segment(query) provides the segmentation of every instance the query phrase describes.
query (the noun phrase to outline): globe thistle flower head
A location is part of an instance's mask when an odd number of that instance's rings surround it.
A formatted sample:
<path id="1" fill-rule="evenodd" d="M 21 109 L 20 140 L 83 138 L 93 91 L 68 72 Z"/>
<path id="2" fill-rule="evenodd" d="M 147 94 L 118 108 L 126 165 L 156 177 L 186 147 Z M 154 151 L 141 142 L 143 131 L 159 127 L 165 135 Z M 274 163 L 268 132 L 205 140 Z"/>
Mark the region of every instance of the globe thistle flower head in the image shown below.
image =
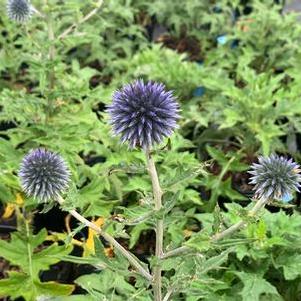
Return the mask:
<path id="1" fill-rule="evenodd" d="M 110 116 L 110 121 L 115 135 L 120 135 L 122 143 L 128 141 L 130 148 L 141 147 L 148 150 L 153 145 L 157 143 L 161 143 L 164 137 L 169 137 L 177 126 L 179 107 L 171 91 L 166 91 L 164 84 L 153 82 L 145 82 L 142 80 L 137 80 L 132 83 L 126 85 L 122 88 L 114 93 L 112 104 L 106 108 Z"/>
<path id="2" fill-rule="evenodd" d="M 31 17 L 34 11 L 34 10 L 29 0 L 8 0 L 7 3 L 7 12 L 8 16 L 10 19 L 19 23 L 24 23 L 28 21 Z"/>
<path id="3" fill-rule="evenodd" d="M 287 159 L 281 156 L 275 155 L 277 154 L 273 154 L 269 157 L 265 157 L 259 156 L 259 164 L 253 163 L 249 172 L 252 176 L 251 179 L 250 184 L 255 184 L 254 189 L 256 198 L 275 199 L 281 200 L 286 198 L 286 196 L 290 196 L 293 191 L 299 191 L 300 184 L 301 180 L 300 171 L 300 166 L 291 159 Z"/>
<path id="4" fill-rule="evenodd" d="M 46 202 L 52 199 L 56 199 L 68 186 L 70 175 L 69 170 L 63 158 L 57 154 L 41 148 L 32 150 L 23 158 L 19 172 L 19 176 L 23 190 L 29 196 L 42 201 L 42 202 Z"/>

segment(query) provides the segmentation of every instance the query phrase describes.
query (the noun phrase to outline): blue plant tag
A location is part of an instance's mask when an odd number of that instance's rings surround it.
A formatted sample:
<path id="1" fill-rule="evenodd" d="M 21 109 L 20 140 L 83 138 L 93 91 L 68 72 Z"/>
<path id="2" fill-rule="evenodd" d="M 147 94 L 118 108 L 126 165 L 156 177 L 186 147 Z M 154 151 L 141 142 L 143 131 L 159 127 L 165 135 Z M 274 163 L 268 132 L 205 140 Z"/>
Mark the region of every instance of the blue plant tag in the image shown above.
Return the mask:
<path id="1" fill-rule="evenodd" d="M 199 87 L 197 87 L 193 92 L 193 96 L 196 97 L 200 97 L 204 95 L 205 93 L 205 87 L 201 86 Z"/>
<path id="2" fill-rule="evenodd" d="M 216 38 L 218 44 L 221 45 L 225 45 L 227 41 L 228 40 L 226 35 L 220 35 L 222 36 L 218 36 L 217 39 Z"/>
<path id="3" fill-rule="evenodd" d="M 283 196 L 280 200 L 281 201 L 285 203 L 287 203 L 293 200 L 293 198 L 292 194 L 288 193 L 284 195 Z"/>

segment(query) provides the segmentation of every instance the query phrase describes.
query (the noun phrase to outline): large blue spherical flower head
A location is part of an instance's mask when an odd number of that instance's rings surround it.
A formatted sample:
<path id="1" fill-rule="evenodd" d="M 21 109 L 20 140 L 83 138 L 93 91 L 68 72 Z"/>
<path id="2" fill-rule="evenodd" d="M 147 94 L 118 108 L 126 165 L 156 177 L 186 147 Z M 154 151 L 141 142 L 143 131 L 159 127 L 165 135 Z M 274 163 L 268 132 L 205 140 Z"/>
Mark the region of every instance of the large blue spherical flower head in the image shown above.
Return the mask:
<path id="1" fill-rule="evenodd" d="M 31 17 L 34 11 L 32 5 L 31 5 L 29 0 L 8 0 L 7 3 L 7 12 L 8 16 L 10 19 L 19 23 L 23 23 L 29 20 Z"/>
<path id="2" fill-rule="evenodd" d="M 132 83 L 126 85 L 122 88 L 114 93 L 112 104 L 106 109 L 110 116 L 110 122 L 116 135 L 120 135 L 123 143 L 127 141 L 131 148 L 140 147 L 144 149 L 150 149 L 153 144 L 161 143 L 164 137 L 169 137 L 177 126 L 179 107 L 171 91 L 166 91 L 164 84 L 153 82 L 146 83 L 142 80 L 137 80 Z"/>
<path id="3" fill-rule="evenodd" d="M 19 176 L 23 190 L 29 196 L 42 201 L 46 202 L 49 200 L 55 200 L 68 186 L 70 175 L 67 165 L 62 157 L 57 154 L 41 148 L 32 150 L 24 157 L 19 170 Z"/>
<path id="4" fill-rule="evenodd" d="M 251 179 L 250 184 L 255 184 L 254 188 L 255 192 L 255 197 L 259 198 L 272 199 L 282 199 L 289 195 L 294 191 L 299 191 L 300 184 L 301 180 L 300 170 L 300 166 L 291 159 L 287 159 L 281 156 L 273 154 L 268 157 L 259 157 L 259 162 L 257 165 L 256 163 L 252 164 L 250 174 L 252 175 Z"/>

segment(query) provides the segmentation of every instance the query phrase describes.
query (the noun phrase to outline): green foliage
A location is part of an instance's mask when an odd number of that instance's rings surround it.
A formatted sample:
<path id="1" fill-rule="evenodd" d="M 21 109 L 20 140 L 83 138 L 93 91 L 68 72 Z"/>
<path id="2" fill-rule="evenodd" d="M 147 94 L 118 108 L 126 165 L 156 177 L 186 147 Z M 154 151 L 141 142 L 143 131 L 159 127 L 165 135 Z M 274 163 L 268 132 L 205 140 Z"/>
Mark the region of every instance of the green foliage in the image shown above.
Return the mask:
<path id="1" fill-rule="evenodd" d="M 200 65 L 194 62 L 188 62 L 185 54 L 179 54 L 173 50 L 167 49 L 159 45 L 153 45 L 152 48 L 139 52 L 134 56 L 132 61 L 125 66 L 128 75 L 132 78 L 137 78 L 142 77 L 166 83 L 167 87 L 176 91 L 181 101 L 191 97 L 193 91 L 201 82 L 201 78 L 203 74 Z"/>
<path id="2" fill-rule="evenodd" d="M 144 301 L 152 300 L 149 293 L 145 293 L 145 287 L 137 290 L 124 279 L 124 276 L 117 274 L 108 270 L 106 270 L 98 274 L 91 274 L 83 276 L 77 279 L 76 283 L 86 290 L 95 300 L 105 300 L 105 296 L 111 296 L 116 300 L 123 300 L 129 296 L 131 296 L 129 300 L 146 300 Z"/>
<path id="3" fill-rule="evenodd" d="M 225 80 L 226 75 L 222 72 L 213 79 L 204 79 L 204 84 L 209 89 L 215 91 L 209 102 L 206 102 L 206 109 L 220 129 L 225 129 L 230 128 L 236 136 L 239 141 L 249 149 L 257 148 L 261 145 L 263 153 L 266 155 L 278 148 L 283 149 L 279 137 L 284 136 L 291 129 L 293 125 L 289 120 L 284 120 L 287 117 L 298 120 L 301 108 L 298 104 L 297 95 L 292 93 L 292 87 L 282 84 L 286 74 L 274 75 L 267 73 L 256 74 L 253 69 L 246 67 L 246 63 L 242 61 L 242 69 L 237 69 L 237 73 L 235 81 L 231 79 Z M 243 88 L 237 87 L 237 80 L 241 81 Z M 212 102 L 212 98 L 216 97 L 216 101 Z M 216 114 L 217 110 L 220 113 Z"/>
<path id="4" fill-rule="evenodd" d="M 17 267 L 17 271 L 9 271 L 8 278 L 0 280 L 0 296 L 10 296 L 13 300 L 19 297 L 23 297 L 27 301 L 36 300 L 37 297 L 42 295 L 55 296 L 69 295 L 73 291 L 74 287 L 73 285 L 61 284 L 54 282 L 41 282 L 39 278 L 39 273 L 44 270 L 46 270 L 52 265 L 60 261 L 61 257 L 67 254 L 72 250 L 72 246 L 60 246 L 56 243 L 51 244 L 50 246 L 41 248 L 42 244 L 45 240 L 48 232 L 44 229 L 35 235 L 32 234 L 26 220 L 25 222 L 24 229 L 12 234 L 9 242 L 0 239 L 0 246 L 1 256 L 8 261 L 9 261 L 10 265 Z"/>
<path id="5" fill-rule="evenodd" d="M 265 209 L 259 219 L 247 217 L 245 208 L 240 205 L 249 202 L 244 192 L 250 190 L 245 172 L 258 153 L 283 152 L 299 158 L 297 140 L 301 132 L 300 77 L 300 24 L 296 24 L 296 16 L 279 14 L 280 7 L 271 1 L 249 0 L 252 11 L 245 16 L 243 1 L 184 1 L 106 0 L 96 13 L 84 22 L 84 18 L 100 3 L 95 0 L 84 1 L 32 0 L 33 4 L 45 17 L 34 14 L 33 19 L 25 25 L 14 24 L 5 14 L 5 1 L 1 1 L 0 66 L 0 202 L 6 208 L 16 201 L 21 189 L 17 174 L 22 157 L 31 148 L 44 147 L 60 153 L 69 164 L 72 174 L 72 185 L 66 195 L 65 209 L 76 209 L 90 220 L 104 218 L 103 228 L 147 265 L 154 265 L 154 227 L 157 216 L 164 217 L 164 250 L 171 250 L 182 245 L 193 247 L 191 253 L 162 260 L 164 293 L 171 293 L 171 301 L 219 300 L 297 300 L 301 298 L 300 234 L 301 226 L 299 211 L 294 208 L 271 213 Z M 115 249 L 112 258 L 106 255 L 107 250 L 98 238 L 94 237 L 93 249 L 87 257 L 70 255 L 72 243 L 82 231 L 82 225 L 72 231 L 64 244 L 48 243 L 46 229 L 34 235 L 27 222 L 19 224 L 17 231 L 11 234 L 9 240 L 0 239 L 0 254 L 11 266 L 0 281 L 0 295 L 32 301 L 42 296 L 54 296 L 53 300 L 67 301 L 98 300 L 153 300 L 151 289 Z M 136 78 L 160 81 L 173 90 L 181 106 L 180 130 L 156 149 L 154 155 L 163 192 L 163 210 L 154 213 L 150 178 L 145 167 L 145 155 L 139 150 L 130 150 L 113 137 L 104 110 L 115 89 Z M 81 264 L 90 264 L 95 270 L 76 279 L 75 284 L 82 289 L 80 295 L 71 295 L 74 285 L 40 281 L 40 274 L 61 260 L 71 262 L 81 268 Z M 248 227 L 221 242 L 212 243 L 210 237 L 241 219 L 249 221 Z M 39 206 L 34 200 L 26 199 L 22 211 L 34 214 Z M 192 38 L 196 41 L 198 62 L 194 60 L 193 51 L 187 43 Z M 216 37 L 226 35 L 225 45 L 217 44 Z M 199 97 L 195 90 L 204 87 L 205 94 Z M 76 242 L 85 247 L 91 237 Z M 163 34 L 155 35 L 158 25 L 164 28 Z M 64 36 L 64 31 L 73 25 L 71 32 Z"/>
<path id="6" fill-rule="evenodd" d="M 202 48 L 209 47 L 213 45 L 216 35 L 221 34 L 221 31 L 226 31 L 231 28 L 233 19 L 233 9 L 239 6 L 239 1 L 231 1 L 223 0 L 218 2 L 207 0 L 202 1 L 194 0 L 183 2 L 168 0 L 164 1 L 156 0 L 152 3 L 142 0 L 136 0 L 137 6 L 144 11 L 146 11 L 150 16 L 155 17 L 159 24 L 162 24 L 167 27 L 172 34 L 179 35 L 186 33 L 191 36 L 194 36 L 201 40 L 201 44 Z"/>
<path id="7" fill-rule="evenodd" d="M 270 300 L 283 300 L 280 295 L 285 291 L 294 291 L 298 295 L 298 284 L 291 280 L 300 279 L 300 275 L 299 270 L 296 265 L 300 246 L 300 237 L 299 233 L 301 226 L 299 213 L 295 213 L 290 216 L 281 211 L 277 213 L 271 213 L 265 210 L 259 222 L 250 224 L 247 228 L 230 239 L 229 242 L 232 248 L 228 249 L 231 253 L 230 260 L 224 264 L 224 269 L 215 274 L 216 279 L 223 281 L 225 286 L 214 294 L 215 298 L 220 298 L 217 296 L 229 297 L 233 294 L 239 294 L 238 300 L 251 300 L 251 298 L 258 300 Z M 240 218 L 242 208 L 238 205 L 227 205 L 228 213 L 224 215 L 224 224 L 228 225 L 238 221 Z M 204 224 L 204 231 L 210 233 L 212 228 L 213 218 L 207 214 L 196 214 L 196 218 L 202 220 Z M 211 244 L 211 248 L 225 248 L 226 244 L 222 243 L 215 246 Z M 198 243 L 195 238 L 196 248 L 202 247 L 202 239 Z M 208 246 L 207 245 L 205 252 L 212 256 Z M 211 295 L 206 300 L 213 300 Z M 290 264 L 295 260 L 294 267 Z M 238 244 L 238 238 L 242 241 Z M 282 274 L 282 269 L 286 270 Z"/>
<path id="8" fill-rule="evenodd" d="M 231 187 L 231 178 L 226 176 L 227 173 L 232 172 L 240 172 L 244 171 L 248 169 L 248 165 L 241 162 L 242 155 L 238 152 L 233 152 L 229 151 L 226 155 L 221 151 L 217 149 L 207 146 L 207 150 L 210 155 L 215 162 L 219 165 L 221 170 L 217 176 L 209 172 L 201 181 L 202 185 L 207 189 L 211 189 L 211 194 L 210 198 L 208 202 L 208 209 L 212 210 L 215 206 L 217 202 L 218 196 L 224 196 L 230 199 L 235 200 L 245 200 L 246 198 Z"/>
<path id="9" fill-rule="evenodd" d="M 279 294 L 274 286 L 273 286 L 268 282 L 264 279 L 263 280 L 262 275 L 248 273 L 242 272 L 236 272 L 236 274 L 241 280 L 243 284 L 243 289 L 240 293 L 241 297 L 242 295 L 242 300 L 246 301 L 257 300 L 257 301 L 261 300 L 260 296 L 264 295 L 266 299 L 270 294 L 270 296 L 272 295 L 273 300 L 281 300 Z"/>

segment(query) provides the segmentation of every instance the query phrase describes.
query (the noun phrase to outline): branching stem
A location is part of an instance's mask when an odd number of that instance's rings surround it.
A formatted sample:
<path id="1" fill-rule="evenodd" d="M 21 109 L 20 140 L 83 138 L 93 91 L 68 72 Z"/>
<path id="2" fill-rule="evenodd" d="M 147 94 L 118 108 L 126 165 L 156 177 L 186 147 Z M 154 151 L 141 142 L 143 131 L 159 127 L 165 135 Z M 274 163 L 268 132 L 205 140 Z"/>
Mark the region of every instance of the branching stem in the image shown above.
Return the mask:
<path id="1" fill-rule="evenodd" d="M 129 262 L 136 270 L 142 276 L 149 281 L 153 280 L 151 275 L 141 264 L 134 256 L 134 255 L 127 250 L 121 245 L 109 234 L 105 232 L 100 228 L 96 225 L 88 220 L 76 211 L 76 210 L 73 209 L 69 211 L 70 214 L 79 221 L 86 226 L 89 227 L 104 238 L 107 242 L 114 246 Z M 59 196 L 58 201 L 60 205 L 63 205 L 64 201 L 64 199 L 60 197 Z"/>
<path id="2" fill-rule="evenodd" d="M 225 230 L 221 232 L 217 233 L 211 237 L 211 242 L 216 242 L 230 235 L 238 230 L 246 224 L 247 224 L 247 221 L 243 220 L 240 221 L 234 224 Z M 193 249 L 187 246 L 182 246 L 178 248 L 177 248 L 166 253 L 162 256 L 162 259 L 165 259 L 171 257 L 177 256 L 184 253 L 193 252 Z M 256 215 L 265 205 L 268 201 L 268 200 L 262 198 L 262 199 L 257 200 L 253 208 L 248 212 L 248 216 L 252 217 Z"/>

